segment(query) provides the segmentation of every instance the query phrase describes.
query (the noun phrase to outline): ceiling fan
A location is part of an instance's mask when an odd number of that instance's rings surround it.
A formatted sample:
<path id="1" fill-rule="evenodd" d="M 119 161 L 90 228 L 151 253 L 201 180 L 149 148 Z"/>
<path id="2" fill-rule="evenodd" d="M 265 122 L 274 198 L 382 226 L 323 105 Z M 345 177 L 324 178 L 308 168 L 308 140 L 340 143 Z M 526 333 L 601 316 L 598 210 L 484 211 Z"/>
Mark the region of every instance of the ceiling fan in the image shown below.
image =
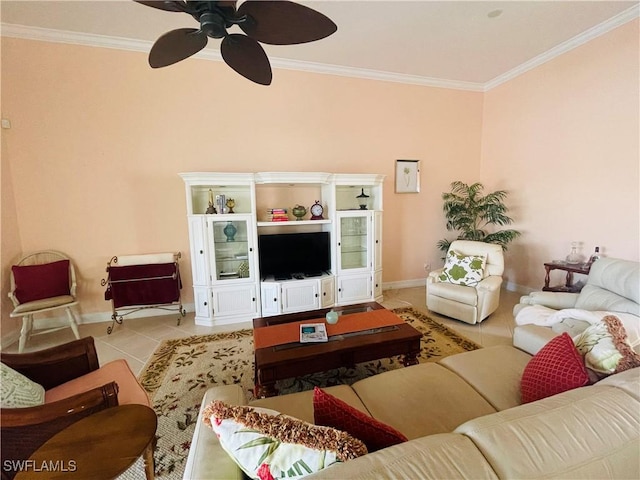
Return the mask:
<path id="1" fill-rule="evenodd" d="M 271 67 L 265 52 L 259 42 L 276 45 L 287 45 L 305 43 L 322 39 L 334 33 L 338 27 L 328 17 L 308 7 L 288 1 L 248 0 L 244 2 L 236 9 L 236 0 L 226 1 L 155 1 L 133 0 L 138 3 L 165 11 L 188 13 L 200 23 L 200 28 L 183 28 L 170 31 L 161 36 L 154 44 L 149 55 L 149 63 L 152 68 L 164 67 L 181 61 L 197 53 L 207 45 L 208 37 L 222 39 L 220 49 L 223 60 L 239 74 L 258 84 L 269 85 L 272 79 Z M 227 29 L 236 24 L 244 33 L 228 33 Z"/>

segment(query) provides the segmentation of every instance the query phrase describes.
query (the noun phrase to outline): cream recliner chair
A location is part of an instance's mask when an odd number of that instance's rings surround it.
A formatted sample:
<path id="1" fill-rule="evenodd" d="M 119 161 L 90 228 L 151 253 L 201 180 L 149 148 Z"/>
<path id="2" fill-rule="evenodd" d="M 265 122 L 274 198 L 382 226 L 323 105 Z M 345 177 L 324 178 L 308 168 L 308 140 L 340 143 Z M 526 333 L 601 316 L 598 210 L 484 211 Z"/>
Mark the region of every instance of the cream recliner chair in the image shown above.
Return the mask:
<path id="1" fill-rule="evenodd" d="M 448 254 L 453 251 L 463 255 L 485 256 L 486 260 L 483 277 L 475 286 L 466 286 L 437 280 L 444 271 L 444 267 L 429 273 L 426 282 L 426 302 L 429 310 L 471 324 L 479 323 L 491 314 L 498 308 L 504 267 L 504 260 L 502 247 L 498 245 L 475 241 L 457 240 L 451 243 Z"/>

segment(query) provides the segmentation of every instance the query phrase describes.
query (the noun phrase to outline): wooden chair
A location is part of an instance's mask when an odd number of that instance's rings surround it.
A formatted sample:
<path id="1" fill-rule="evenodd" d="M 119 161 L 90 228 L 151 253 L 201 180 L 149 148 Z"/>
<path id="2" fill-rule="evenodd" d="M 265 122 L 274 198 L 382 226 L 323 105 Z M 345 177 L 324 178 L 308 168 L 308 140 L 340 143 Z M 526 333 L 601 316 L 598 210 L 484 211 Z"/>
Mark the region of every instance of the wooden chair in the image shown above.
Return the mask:
<path id="1" fill-rule="evenodd" d="M 12 479 L 18 472 L 4 467 L 20 460 L 25 460 L 52 436 L 81 419 L 106 408 L 129 403 L 136 403 L 151 406 L 149 398 L 124 359 L 111 361 L 100 368 L 93 337 L 87 337 L 65 344 L 31 353 L 19 354 L 0 353 L 0 361 L 45 388 L 45 404 L 24 408 L 0 408 L 0 453 L 2 460 L 2 478 Z M 147 479 L 153 478 L 153 443 L 143 454 Z"/>
<path id="2" fill-rule="evenodd" d="M 33 334 L 33 316 L 37 314 L 64 308 L 68 318 L 68 325 L 59 327 L 42 329 L 35 334 L 49 333 L 64 328 L 71 327 L 76 339 L 80 338 L 77 326 L 77 320 L 71 308 L 77 304 L 76 293 L 76 276 L 73 262 L 63 253 L 51 250 L 46 250 L 33 253 L 21 258 L 17 264 L 12 267 L 10 279 L 11 284 L 9 296 L 15 306 L 9 317 L 22 317 L 22 325 L 19 343 L 19 352 L 22 353 L 28 339 Z"/>

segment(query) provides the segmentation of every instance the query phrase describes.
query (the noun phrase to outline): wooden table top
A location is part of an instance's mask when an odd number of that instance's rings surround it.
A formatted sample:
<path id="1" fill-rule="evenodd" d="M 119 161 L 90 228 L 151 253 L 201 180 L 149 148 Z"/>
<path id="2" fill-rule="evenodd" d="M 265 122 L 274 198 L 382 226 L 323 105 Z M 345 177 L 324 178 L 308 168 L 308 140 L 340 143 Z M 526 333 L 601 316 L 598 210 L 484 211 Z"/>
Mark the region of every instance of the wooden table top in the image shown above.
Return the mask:
<path id="1" fill-rule="evenodd" d="M 556 261 L 552 262 L 548 262 L 544 263 L 545 270 L 556 270 L 556 269 L 574 273 L 579 273 L 587 275 L 589 273 L 591 265 L 587 262 L 577 263 L 559 262 Z"/>
<path id="2" fill-rule="evenodd" d="M 366 347 L 386 341 L 398 341 L 421 338 L 422 334 L 407 323 L 403 322 L 393 327 L 388 327 L 330 337 L 328 342 L 310 343 L 296 343 L 264 348 L 254 349 L 256 368 L 269 364 L 293 361 L 320 355 L 324 353 Z M 318 320 L 323 318 L 327 311 L 333 310 L 342 315 L 347 315 L 351 313 L 359 313 L 377 310 L 386 310 L 383 306 L 376 302 L 365 303 L 310 311 L 253 319 L 254 329 L 262 328 L 304 320 Z"/>
<path id="3" fill-rule="evenodd" d="M 256 379 L 256 397 L 274 395 L 274 381 L 345 366 L 350 366 L 367 361 L 398 355 L 405 355 L 405 365 L 417 363 L 417 356 L 420 351 L 420 341 L 422 334 L 406 322 L 397 325 L 330 337 L 328 342 L 314 343 L 298 343 L 255 349 L 254 352 Z M 254 328 L 267 328 L 272 325 L 310 319 L 318 319 L 331 309 L 319 310 L 254 319 Z M 354 313 L 385 308 L 374 302 L 342 307 L 334 307 L 333 310 L 341 309 L 342 313 Z"/>
<path id="4" fill-rule="evenodd" d="M 114 478 L 132 465 L 143 453 L 154 438 L 157 425 L 157 418 L 155 412 L 147 406 L 130 404 L 106 409 L 82 419 L 53 436 L 31 455 L 24 468 L 16 475 L 15 480 L 37 479 L 42 480 L 67 479 L 98 480 Z"/>
<path id="5" fill-rule="evenodd" d="M 367 302 L 365 303 L 357 304 L 306 311 L 295 313 L 276 315 L 268 317 L 257 318 L 253 320 L 253 328 L 258 328 L 304 320 L 319 319 L 325 317 L 326 313 L 332 310 L 341 314 L 358 313 L 385 308 L 377 302 Z"/>

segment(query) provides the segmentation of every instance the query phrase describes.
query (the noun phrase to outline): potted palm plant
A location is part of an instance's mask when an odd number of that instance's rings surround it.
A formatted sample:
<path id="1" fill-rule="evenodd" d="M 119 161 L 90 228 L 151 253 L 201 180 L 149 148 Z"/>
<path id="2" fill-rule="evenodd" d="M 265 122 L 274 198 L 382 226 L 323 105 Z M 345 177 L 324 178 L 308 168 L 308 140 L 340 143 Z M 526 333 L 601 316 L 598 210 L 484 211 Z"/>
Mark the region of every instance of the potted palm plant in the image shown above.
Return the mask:
<path id="1" fill-rule="evenodd" d="M 459 231 L 457 239 L 478 241 L 501 245 L 503 250 L 507 250 L 507 245 L 520 236 L 521 232 L 511 229 L 506 229 L 488 232 L 487 227 L 492 226 L 502 226 L 511 224 L 513 220 L 507 214 L 508 209 L 504 203 L 508 193 L 504 190 L 499 190 L 483 195 L 484 186 L 480 183 L 468 185 L 460 181 L 456 181 L 451 184 L 451 191 L 442 194 L 443 208 L 447 222 L 445 227 L 450 231 Z M 442 239 L 437 244 L 438 248 L 446 254 L 452 241 L 453 240 Z"/>

